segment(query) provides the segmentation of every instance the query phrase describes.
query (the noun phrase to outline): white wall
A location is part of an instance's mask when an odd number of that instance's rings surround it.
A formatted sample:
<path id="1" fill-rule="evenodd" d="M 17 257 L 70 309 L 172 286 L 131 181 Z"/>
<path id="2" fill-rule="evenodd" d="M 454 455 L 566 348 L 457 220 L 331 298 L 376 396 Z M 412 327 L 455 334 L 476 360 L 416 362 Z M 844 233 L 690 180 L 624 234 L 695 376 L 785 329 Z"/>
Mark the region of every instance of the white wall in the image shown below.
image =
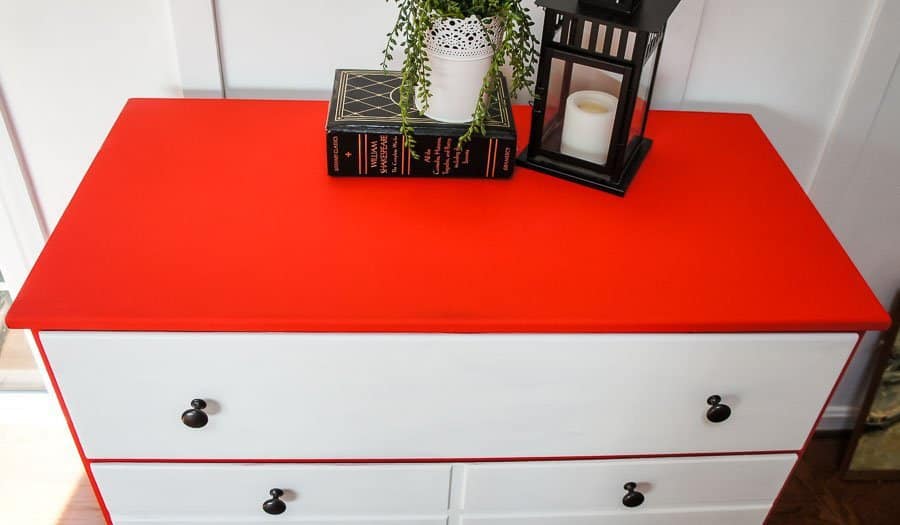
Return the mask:
<path id="1" fill-rule="evenodd" d="M 751 0 L 708 0 L 706 4 L 683 105 L 684 109 L 712 109 L 753 113 L 800 182 L 807 188 L 811 181 L 847 83 L 855 56 L 875 4 L 874 0 Z"/>
<path id="2" fill-rule="evenodd" d="M 835 208 L 820 208 L 832 229 L 885 307 L 890 305 L 896 292 L 900 290 L 900 82 L 900 68 L 895 66 L 890 82 L 863 148 L 852 172 L 852 182 L 842 190 L 843 197 Z M 872 360 L 877 334 L 870 333 L 833 400 L 833 406 L 858 406 L 864 394 L 865 380 Z M 812 189 L 812 198 L 828 199 L 826 181 L 816 181 Z"/>
<path id="3" fill-rule="evenodd" d="M 183 85 L 187 93 L 231 97 L 328 97 L 335 67 L 376 68 L 396 7 L 381 0 L 89 0 L 74 2 L 43 0 L 0 0 L 0 91 L 6 99 L 6 114 L 19 144 L 24 174 L 33 182 L 37 203 L 52 228 L 126 98 L 142 96 L 181 96 Z M 869 133 L 844 124 L 846 113 L 839 110 L 852 92 L 874 21 L 882 19 L 881 6 L 893 4 L 892 0 L 683 0 L 670 23 L 654 100 L 657 107 L 753 112 L 799 180 L 807 188 L 857 264 L 885 301 L 897 285 L 896 252 L 889 252 L 878 241 L 900 221 L 893 213 L 891 157 L 872 142 L 859 162 L 839 171 L 831 168 L 844 156 L 834 141 L 843 131 L 862 144 Z M 865 351 L 835 401 L 846 408 L 858 402 L 857 390 L 865 365 Z M 881 124 L 871 126 L 873 138 L 900 133 L 885 122 L 897 121 L 888 102 L 884 109 L 872 109 Z M 900 20 L 889 29 L 899 34 Z M 540 24 L 543 10 L 533 10 Z"/>
<path id="4" fill-rule="evenodd" d="M 335 68 L 378 68 L 381 61 L 381 53 L 396 12 L 394 4 L 379 0 L 305 0 L 300 2 L 293 0 L 218 0 L 216 4 L 226 93 L 228 97 L 309 98 L 329 98 Z"/>
<path id="5" fill-rule="evenodd" d="M 894 292 L 900 289 L 900 68 L 895 68 L 884 99 L 854 171 L 852 184 L 845 189 L 840 209 L 835 210 L 830 224 L 834 232 L 849 253 L 854 254 L 854 261 L 884 304 L 888 304 L 892 300 Z M 821 188 L 818 184 L 813 187 L 813 198 L 817 196 Z M 823 214 L 833 211 L 822 209 Z"/>
<path id="6" fill-rule="evenodd" d="M 853 81 L 846 92 L 842 107 L 810 190 L 810 196 L 883 304 L 888 308 L 900 286 L 900 190 L 900 179 L 897 175 L 900 162 L 900 43 L 900 3 L 889 0 L 880 3 L 880 10 L 866 38 L 866 45 L 853 71 Z M 858 406 L 862 397 L 877 334 L 869 334 L 849 369 L 831 405 L 837 421 L 843 411 L 853 415 L 852 407 Z"/>
<path id="7" fill-rule="evenodd" d="M 655 103 L 657 107 L 751 112 L 756 116 L 802 184 L 809 185 L 846 85 L 853 60 L 876 1 L 854 0 L 852 10 L 844 0 L 684 0 L 673 17 L 663 56 Z M 386 34 L 395 15 L 394 3 L 366 0 L 267 0 L 252 2 L 245 0 L 218 0 L 217 7 L 226 95 L 233 97 L 329 97 L 333 70 L 338 67 L 378 68 Z M 542 21 L 542 9 L 534 8 L 535 17 Z"/>
<path id="8" fill-rule="evenodd" d="M 129 96 L 180 96 L 180 84 L 168 5 L 166 0 L 142 1 L 89 0 L 81 2 L 0 0 L 0 84 L 35 183 L 37 195 L 51 227 L 56 221 L 125 98 Z M 802 184 L 809 187 L 875 0 L 856 0 L 850 10 L 845 0 L 683 0 L 672 20 L 659 77 L 656 107 L 749 111 L 754 113 Z M 223 87 L 228 97 L 328 97 L 333 70 L 338 67 L 378 67 L 386 33 L 396 13 L 393 3 L 369 0 L 216 0 L 215 5 Z M 538 20 L 542 19 L 542 9 L 533 9 Z M 171 0 L 177 5 L 197 0 Z"/>
<path id="9" fill-rule="evenodd" d="M 51 227 L 56 223 L 127 97 L 181 96 L 167 1 L 82 0 L 77 2 L 45 0 L 0 0 L 0 83 L 11 121 L 25 157 L 27 168 L 33 179 L 38 201 Z"/>
<path id="10" fill-rule="evenodd" d="M 386 35 L 396 16 L 396 8 L 393 2 L 365 0 L 264 0 L 253 2 L 246 0 L 216 0 L 216 8 L 225 88 L 229 97 L 289 97 L 326 98 L 330 96 L 333 71 L 337 68 L 379 68 Z M 685 0 L 671 20 L 665 57 L 659 76 L 661 82 L 657 96 L 664 106 L 680 105 L 691 60 L 705 0 Z M 534 0 L 525 0 L 536 22 L 537 34 L 543 21 L 543 9 L 535 7 Z M 403 53 L 395 53 L 395 66 L 399 63 Z"/>

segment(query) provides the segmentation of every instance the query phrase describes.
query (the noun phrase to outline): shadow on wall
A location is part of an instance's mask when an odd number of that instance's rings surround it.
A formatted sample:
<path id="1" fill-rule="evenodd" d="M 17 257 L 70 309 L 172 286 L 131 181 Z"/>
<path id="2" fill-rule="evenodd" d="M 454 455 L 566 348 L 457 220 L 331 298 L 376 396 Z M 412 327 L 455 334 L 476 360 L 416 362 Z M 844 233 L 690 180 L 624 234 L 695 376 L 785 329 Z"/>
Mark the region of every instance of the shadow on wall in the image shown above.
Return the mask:
<path id="1" fill-rule="evenodd" d="M 292 99 L 297 100 L 329 100 L 331 97 L 331 90 L 278 89 L 268 88 L 254 88 L 242 88 L 226 89 L 226 97 L 232 99 L 269 99 L 288 100 Z"/>
<path id="2" fill-rule="evenodd" d="M 768 107 L 752 104 L 728 103 L 690 102 L 685 100 L 680 109 L 690 111 L 724 112 L 729 113 L 748 113 L 753 115 L 779 153 L 790 168 L 795 177 L 804 188 L 808 190 L 812 180 L 814 166 L 808 169 L 801 169 L 797 164 L 801 161 L 790 157 L 790 151 L 802 151 L 807 145 L 808 137 L 819 133 L 815 127 L 781 112 L 776 111 Z M 807 138 L 799 141 L 798 138 Z"/>

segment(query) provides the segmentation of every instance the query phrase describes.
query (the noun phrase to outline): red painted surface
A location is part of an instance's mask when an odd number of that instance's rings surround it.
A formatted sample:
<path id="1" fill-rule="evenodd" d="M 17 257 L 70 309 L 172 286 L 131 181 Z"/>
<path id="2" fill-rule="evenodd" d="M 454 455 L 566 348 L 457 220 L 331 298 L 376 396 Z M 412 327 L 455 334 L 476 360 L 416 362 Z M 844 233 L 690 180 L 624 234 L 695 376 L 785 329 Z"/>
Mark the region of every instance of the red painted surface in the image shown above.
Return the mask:
<path id="1" fill-rule="evenodd" d="M 114 458 L 90 459 L 90 463 L 138 463 L 143 464 L 154 463 L 196 464 L 203 463 L 217 464 L 244 463 L 267 464 L 376 464 L 413 463 L 474 463 L 556 461 L 611 460 L 635 459 L 683 458 L 706 457 L 774 455 L 781 454 L 798 454 L 796 450 L 775 450 L 771 451 L 748 451 L 656 454 L 632 454 L 614 455 L 507 457 L 411 458 L 369 458 L 361 459 L 327 458 L 263 459 L 212 459 L 192 458 L 188 459 L 152 458 Z"/>
<path id="2" fill-rule="evenodd" d="M 108 509 L 102 496 L 90 466 L 90 462 L 86 456 L 64 399 L 61 393 L 55 376 L 48 360 L 38 332 L 34 329 L 33 334 L 43 365 L 47 372 L 54 392 L 58 401 L 85 471 L 88 480 L 91 486 L 103 516 L 108 525 L 112 525 L 112 520 Z"/>
<path id="3" fill-rule="evenodd" d="M 126 105 L 8 315 L 10 326 L 40 329 L 103 330 L 409 332 L 651 332 L 854 331 L 886 328 L 889 318 L 757 124 L 749 115 L 652 112 L 648 131 L 655 145 L 624 200 L 521 168 L 510 181 L 465 180 L 328 178 L 326 169 L 325 102 L 208 100 L 132 100 Z M 522 146 L 528 131 L 527 107 L 515 110 Z"/>

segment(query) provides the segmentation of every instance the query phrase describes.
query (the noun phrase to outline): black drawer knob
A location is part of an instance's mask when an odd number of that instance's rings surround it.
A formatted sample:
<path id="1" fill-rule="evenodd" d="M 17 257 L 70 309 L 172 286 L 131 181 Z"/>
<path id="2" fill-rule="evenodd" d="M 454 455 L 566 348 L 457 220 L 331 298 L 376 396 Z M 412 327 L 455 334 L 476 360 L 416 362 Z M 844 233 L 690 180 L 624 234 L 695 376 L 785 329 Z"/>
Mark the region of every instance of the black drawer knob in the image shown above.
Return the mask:
<path id="1" fill-rule="evenodd" d="M 715 423 L 722 423 L 730 417 L 732 410 L 728 405 L 722 403 L 722 398 L 718 395 L 712 395 L 707 400 L 708 405 L 711 405 L 706 414 L 708 421 Z"/>
<path id="2" fill-rule="evenodd" d="M 280 498 L 284 495 L 284 491 L 278 488 L 274 488 L 269 491 L 269 494 L 273 497 L 267 500 L 262 504 L 262 508 L 267 514 L 274 515 L 282 514 L 286 509 L 286 504 Z"/>
<path id="3" fill-rule="evenodd" d="M 629 482 L 624 485 L 624 488 L 627 492 L 622 501 L 625 506 L 631 508 L 639 506 L 644 502 L 645 496 L 640 492 L 636 490 L 637 486 L 636 482 Z"/>
<path id="4" fill-rule="evenodd" d="M 193 399 L 190 404 L 192 408 L 183 412 L 181 416 L 182 422 L 187 426 L 193 428 L 203 428 L 208 422 L 208 416 L 204 411 L 208 404 L 202 399 Z"/>

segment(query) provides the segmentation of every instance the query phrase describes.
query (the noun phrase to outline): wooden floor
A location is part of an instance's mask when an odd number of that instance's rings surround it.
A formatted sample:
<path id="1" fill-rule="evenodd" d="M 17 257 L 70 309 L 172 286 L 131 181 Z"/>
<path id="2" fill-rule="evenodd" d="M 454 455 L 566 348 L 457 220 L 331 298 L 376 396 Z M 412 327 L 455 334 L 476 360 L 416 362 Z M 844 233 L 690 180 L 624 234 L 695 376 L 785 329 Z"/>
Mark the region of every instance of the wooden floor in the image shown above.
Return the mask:
<path id="1" fill-rule="evenodd" d="M 0 525 L 102 525 L 103 520 L 61 417 L 41 418 L 35 416 L 49 404 L 43 400 L 43 405 L 0 417 Z M 891 525 L 900 523 L 900 482 L 844 482 L 839 479 L 837 472 L 846 437 L 828 437 L 815 439 L 808 453 L 798 466 L 768 525 L 838 524 L 843 525 Z"/>
<path id="2" fill-rule="evenodd" d="M 767 525 L 810 525 L 814 524 L 857 525 L 884 525 L 900 523 L 900 481 L 884 482 L 841 481 L 838 470 L 849 436 L 842 434 L 815 438 L 790 480 Z"/>

